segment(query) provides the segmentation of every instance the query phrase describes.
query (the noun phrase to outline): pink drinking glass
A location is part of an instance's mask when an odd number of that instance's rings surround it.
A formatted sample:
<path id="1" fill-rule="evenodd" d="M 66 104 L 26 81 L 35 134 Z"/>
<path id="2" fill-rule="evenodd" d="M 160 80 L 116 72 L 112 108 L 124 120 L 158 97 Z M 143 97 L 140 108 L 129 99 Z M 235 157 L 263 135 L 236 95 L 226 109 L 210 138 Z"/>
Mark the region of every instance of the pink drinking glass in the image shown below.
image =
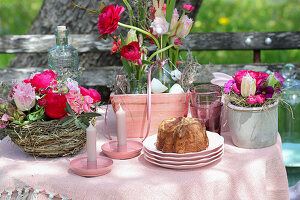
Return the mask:
<path id="1" fill-rule="evenodd" d="M 201 119 L 205 124 L 207 130 L 209 131 L 216 132 L 220 134 L 220 119 L 222 107 L 221 97 L 222 97 L 221 87 L 211 84 L 204 84 L 196 86 L 190 88 L 191 96 L 191 103 L 190 108 L 192 117 Z"/>

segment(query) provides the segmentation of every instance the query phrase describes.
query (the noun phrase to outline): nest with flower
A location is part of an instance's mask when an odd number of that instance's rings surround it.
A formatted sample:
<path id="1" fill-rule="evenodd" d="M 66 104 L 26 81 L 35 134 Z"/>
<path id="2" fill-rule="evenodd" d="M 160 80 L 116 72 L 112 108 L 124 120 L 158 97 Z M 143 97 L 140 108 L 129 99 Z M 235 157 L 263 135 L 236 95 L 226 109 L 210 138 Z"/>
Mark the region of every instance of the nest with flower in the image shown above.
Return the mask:
<path id="1" fill-rule="evenodd" d="M 122 0 L 126 6 L 128 11 L 130 24 L 120 23 L 121 15 L 125 10 L 124 6 L 114 5 L 106 5 L 100 3 L 100 10 L 91 10 L 79 5 L 72 1 L 73 5 L 78 8 L 87 10 L 89 13 L 98 15 L 98 28 L 101 40 L 110 37 L 114 40 L 111 53 L 120 53 L 126 77 L 125 81 L 128 89 L 124 90 L 124 83 L 115 83 L 122 86 L 121 91 L 128 93 L 140 94 L 146 92 L 145 88 L 147 81 L 151 81 L 151 89 L 152 93 L 161 93 L 165 92 L 174 93 L 184 93 L 184 86 L 180 84 L 183 77 L 192 77 L 182 76 L 182 72 L 179 70 L 180 66 L 187 63 L 178 61 L 179 49 L 182 44 L 183 40 L 189 33 L 193 24 L 193 20 L 189 18 L 186 14 L 191 12 L 195 8 L 191 5 L 185 3 L 182 7 L 182 13 L 180 17 L 178 10 L 175 8 L 176 0 L 168 0 L 165 4 L 164 0 L 143 1 L 132 1 L 133 6 L 128 3 L 127 0 Z M 115 31 L 120 27 L 124 27 L 129 29 L 126 39 L 120 34 L 115 36 Z M 146 76 L 153 67 L 155 67 L 154 73 L 152 73 L 152 81 Z M 152 50 L 147 49 L 149 46 Z M 189 80 L 184 82 L 190 82 Z"/>
<path id="2" fill-rule="evenodd" d="M 280 100 L 281 94 L 281 88 L 285 80 L 278 72 L 273 72 L 269 74 L 260 72 L 242 70 L 237 72 L 236 72 L 234 76 L 225 84 L 224 88 L 225 98 L 232 104 L 236 106 L 243 107 L 265 107 L 271 105 Z"/>
<path id="3" fill-rule="evenodd" d="M 57 80 L 57 76 L 51 69 L 44 72 L 36 74 L 30 78 L 17 83 L 13 88 L 10 93 L 8 100 L 0 99 L 0 128 L 3 128 L 12 140 L 15 143 L 24 151 L 36 156 L 49 157 L 55 157 L 71 155 L 75 154 L 82 149 L 86 142 L 86 137 L 85 130 L 90 124 L 90 119 L 100 115 L 94 112 L 101 99 L 100 93 L 93 89 L 89 89 L 79 86 L 77 82 L 69 78 L 64 81 Z"/>

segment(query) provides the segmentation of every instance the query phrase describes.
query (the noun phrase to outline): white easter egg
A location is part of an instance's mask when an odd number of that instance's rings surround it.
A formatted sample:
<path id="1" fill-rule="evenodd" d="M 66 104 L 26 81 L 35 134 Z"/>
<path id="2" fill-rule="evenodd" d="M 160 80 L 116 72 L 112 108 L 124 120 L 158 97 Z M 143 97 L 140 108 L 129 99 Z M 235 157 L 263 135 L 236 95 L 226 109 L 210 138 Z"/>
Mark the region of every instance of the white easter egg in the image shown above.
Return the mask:
<path id="1" fill-rule="evenodd" d="M 156 93 L 162 93 L 168 89 L 166 86 L 161 83 L 158 79 L 154 78 L 153 78 L 151 82 L 151 87 L 152 93 L 158 94 Z"/>
<path id="2" fill-rule="evenodd" d="M 177 94 L 181 93 L 185 93 L 184 92 L 183 88 L 178 84 L 176 83 L 170 88 L 169 93 Z"/>

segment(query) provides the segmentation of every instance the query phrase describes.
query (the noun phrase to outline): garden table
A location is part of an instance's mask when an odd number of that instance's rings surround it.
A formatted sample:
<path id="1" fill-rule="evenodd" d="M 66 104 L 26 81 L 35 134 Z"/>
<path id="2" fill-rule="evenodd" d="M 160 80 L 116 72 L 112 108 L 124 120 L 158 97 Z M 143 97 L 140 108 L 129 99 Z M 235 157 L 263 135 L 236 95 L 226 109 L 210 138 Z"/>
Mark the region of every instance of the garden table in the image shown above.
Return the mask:
<path id="1" fill-rule="evenodd" d="M 142 153 L 140 156 L 129 160 L 114 160 L 114 165 L 111 172 L 103 176 L 88 178 L 77 176 L 69 169 L 69 163 L 72 159 L 86 155 L 86 150 L 84 149 L 74 157 L 56 158 L 52 159 L 40 158 L 35 158 L 23 152 L 7 137 L 0 142 L 0 195 L 4 199 L 10 196 L 15 197 L 19 194 L 27 195 L 25 190 L 29 192 L 28 197 L 32 199 L 50 199 L 56 195 L 63 199 L 83 199 L 87 200 L 102 199 L 128 199 L 132 200 L 139 199 L 148 200 L 163 199 L 207 199 L 211 200 L 258 199 L 282 200 L 289 199 L 289 191 L 286 171 L 283 162 L 281 150 L 281 139 L 278 133 L 276 145 L 261 149 L 244 149 L 233 146 L 229 132 L 221 132 L 225 140 L 225 152 L 223 158 L 219 161 L 210 165 L 200 168 L 188 170 L 175 170 L 163 168 L 153 165 L 145 160 Z M 104 119 L 103 115 L 97 119 L 98 134 L 97 151 L 101 154 L 101 144 L 108 141 L 105 132 Z M 115 118 L 111 107 L 109 107 L 108 114 L 108 127 L 112 133 L 116 133 L 115 122 Z"/>

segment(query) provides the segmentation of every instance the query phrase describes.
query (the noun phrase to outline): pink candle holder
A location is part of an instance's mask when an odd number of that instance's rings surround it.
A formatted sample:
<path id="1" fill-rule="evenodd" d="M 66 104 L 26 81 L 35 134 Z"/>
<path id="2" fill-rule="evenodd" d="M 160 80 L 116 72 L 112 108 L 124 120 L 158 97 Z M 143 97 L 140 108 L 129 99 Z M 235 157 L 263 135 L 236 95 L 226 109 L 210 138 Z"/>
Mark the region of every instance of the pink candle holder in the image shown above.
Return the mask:
<path id="1" fill-rule="evenodd" d="M 126 140 L 126 142 L 127 144 L 123 146 L 119 146 L 118 143 L 118 141 L 111 141 L 106 143 L 101 146 L 103 153 L 109 157 L 116 159 L 128 159 L 133 158 L 139 155 L 140 154 L 143 147 L 143 145 L 141 142 L 132 140 Z"/>

